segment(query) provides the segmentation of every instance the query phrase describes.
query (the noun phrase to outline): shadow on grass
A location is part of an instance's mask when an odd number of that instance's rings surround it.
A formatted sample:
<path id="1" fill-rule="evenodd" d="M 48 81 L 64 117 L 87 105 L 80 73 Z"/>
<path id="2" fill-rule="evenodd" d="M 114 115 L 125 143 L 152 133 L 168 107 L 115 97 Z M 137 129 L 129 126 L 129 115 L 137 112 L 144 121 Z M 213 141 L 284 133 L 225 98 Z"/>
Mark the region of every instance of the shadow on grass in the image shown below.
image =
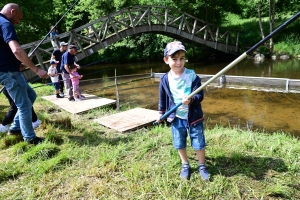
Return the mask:
<path id="1" fill-rule="evenodd" d="M 6 182 L 6 181 L 10 180 L 14 180 L 16 179 L 23 174 L 23 172 L 16 168 L 6 168 L 5 170 L 5 166 L 0 166 L 1 170 L 0 171 L 0 183 Z"/>
<path id="2" fill-rule="evenodd" d="M 284 172 L 289 171 L 283 160 L 269 157 L 258 157 L 246 156 L 239 154 L 234 154 L 233 156 L 229 157 L 224 156 L 220 156 L 215 158 L 209 158 L 207 159 L 211 166 L 209 166 L 210 171 L 212 175 L 216 174 L 220 174 L 224 176 L 229 177 L 239 174 L 245 175 L 255 180 L 261 180 L 265 179 L 265 177 L 269 172 L 269 170 L 273 170 L 279 172 Z"/>

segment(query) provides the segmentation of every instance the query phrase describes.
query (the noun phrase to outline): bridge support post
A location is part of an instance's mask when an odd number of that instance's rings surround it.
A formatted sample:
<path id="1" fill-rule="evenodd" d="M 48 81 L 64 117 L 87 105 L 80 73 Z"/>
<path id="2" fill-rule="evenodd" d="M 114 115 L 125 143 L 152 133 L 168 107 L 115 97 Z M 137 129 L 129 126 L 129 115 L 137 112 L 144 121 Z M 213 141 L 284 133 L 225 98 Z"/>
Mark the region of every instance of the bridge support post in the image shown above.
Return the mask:
<path id="1" fill-rule="evenodd" d="M 42 57 L 41 56 L 39 53 L 39 50 L 37 50 L 34 52 L 41 67 L 41 69 L 46 70 L 47 72 L 48 69 L 44 66 Z"/>
<path id="2" fill-rule="evenodd" d="M 221 87 L 225 87 L 226 83 L 227 83 L 226 78 L 227 77 L 223 74 L 224 75 L 221 75 L 219 80 L 220 84 Z"/>
<path id="3" fill-rule="evenodd" d="M 166 8 L 165 13 L 165 20 L 164 24 L 165 26 L 164 30 L 166 33 L 168 21 L 168 8 Z"/>

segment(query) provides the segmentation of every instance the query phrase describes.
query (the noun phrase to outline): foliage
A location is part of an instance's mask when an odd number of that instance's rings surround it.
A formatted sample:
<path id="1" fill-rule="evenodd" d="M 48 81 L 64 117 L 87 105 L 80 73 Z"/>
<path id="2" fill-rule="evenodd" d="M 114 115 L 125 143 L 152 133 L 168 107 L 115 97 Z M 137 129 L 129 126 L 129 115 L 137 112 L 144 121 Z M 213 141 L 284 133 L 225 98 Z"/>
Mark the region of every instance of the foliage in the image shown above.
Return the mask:
<path id="1" fill-rule="evenodd" d="M 229 12 L 233 13 L 240 14 L 242 11 L 239 4 L 236 0 L 227 1 L 217 0 L 203 0 L 201 1 L 197 0 L 189 1 L 173 0 L 177 8 L 184 12 L 189 13 L 189 14 L 194 16 L 207 22 L 219 25 L 223 22 L 226 13 Z"/>
<path id="2" fill-rule="evenodd" d="M 35 41 L 41 39 L 49 32 L 51 23 L 55 22 L 57 18 L 53 14 L 53 5 L 51 1 L 45 0 L 29 0 L 31 1 L 23 0 L 18 0 L 13 2 L 17 3 L 23 11 L 24 15 L 23 14 L 23 19 L 20 24 L 16 26 L 16 29 L 18 34 L 18 38 L 21 44 L 23 44 Z M 12 2 L 9 0 L 4 0 L 0 2 L 0 8 L 6 4 Z"/>
<path id="3" fill-rule="evenodd" d="M 275 47 L 275 51 L 279 53 L 278 54 L 298 55 L 300 55 L 300 38 L 299 34 L 284 34 L 286 35 L 282 36 L 284 40 L 284 42 L 278 42 Z"/>
<path id="4" fill-rule="evenodd" d="M 289 14 L 293 14 L 297 13 L 300 9 L 300 6 L 299 1 L 295 0 L 277 0 L 276 7 L 276 8 L 278 11 L 278 17 L 281 17 L 288 14 L 289 16 Z"/>
<path id="5" fill-rule="evenodd" d="M 240 47 L 247 47 L 251 46 L 261 39 L 257 18 L 257 2 L 262 0 L 253 0 L 249 1 L 237 0 L 230 1 L 216 0 L 194 0 L 190 1 L 174 0 L 165 0 L 167 1 L 156 0 L 152 1 L 148 0 L 115 0 L 111 1 L 101 0 L 97 1 L 91 0 L 55 0 L 51 1 L 41 0 L 33 0 L 29 1 L 21 0 L 14 1 L 21 6 L 24 12 L 24 18 L 21 24 L 16 26 L 20 43 L 24 44 L 44 38 L 50 29 L 50 26 L 56 24 L 64 15 L 69 10 L 69 11 L 57 26 L 57 30 L 61 33 L 68 31 L 110 14 L 116 11 L 135 5 L 145 5 L 168 6 L 186 13 L 208 22 L 227 27 L 241 30 Z M 105 57 L 120 56 L 126 51 L 128 55 L 124 60 L 129 62 L 138 61 L 148 61 L 161 59 L 161 53 L 165 44 L 173 39 L 166 36 L 151 34 L 143 34 L 129 37 L 118 43 L 111 46 L 95 55 L 90 56 L 87 60 L 98 60 Z M 299 6 L 295 1 L 283 0 L 277 0 L 276 7 L 276 19 L 277 25 L 283 22 L 292 13 L 299 10 Z M 187 54 L 190 60 L 198 60 L 206 57 L 212 54 L 223 54 L 209 49 L 205 49 L 192 45 L 186 44 L 191 50 Z M 291 25 L 278 36 L 274 37 L 275 47 L 276 49 L 276 42 L 284 43 L 286 36 L 292 32 L 298 35 L 298 27 Z M 261 3 L 264 29 L 268 32 L 268 3 Z M 5 0 L 0 3 L 0 8 L 10 1 Z M 76 2 L 74 9 L 68 9 Z"/>

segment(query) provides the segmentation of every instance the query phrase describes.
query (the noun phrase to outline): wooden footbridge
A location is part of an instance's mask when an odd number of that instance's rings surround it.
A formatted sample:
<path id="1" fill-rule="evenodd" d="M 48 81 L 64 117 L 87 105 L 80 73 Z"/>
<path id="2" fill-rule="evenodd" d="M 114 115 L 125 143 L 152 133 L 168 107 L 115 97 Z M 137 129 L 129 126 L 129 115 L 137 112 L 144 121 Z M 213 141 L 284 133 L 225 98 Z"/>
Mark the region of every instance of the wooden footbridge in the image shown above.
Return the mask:
<path id="1" fill-rule="evenodd" d="M 82 59 L 100 50 L 129 36 L 145 33 L 154 33 L 166 35 L 180 40 L 184 42 L 192 42 L 198 45 L 204 45 L 228 53 L 238 53 L 238 48 L 239 32 L 234 30 L 226 29 L 213 24 L 208 23 L 202 20 L 190 15 L 168 7 L 160 6 L 133 6 L 100 18 L 94 21 L 64 33 L 60 34 L 53 39 L 59 48 L 60 41 L 76 44 L 80 49 L 76 56 L 77 61 Z M 32 55 L 32 60 L 41 68 L 47 70 L 49 66 L 49 60 L 53 51 L 50 38 L 48 38 L 42 43 Z M 33 51 L 40 41 L 37 41 L 22 45 L 29 55 Z M 31 82 L 39 78 L 30 70 L 24 70 L 25 79 Z M 90 25 L 93 30 L 94 34 L 88 38 L 87 30 Z"/>

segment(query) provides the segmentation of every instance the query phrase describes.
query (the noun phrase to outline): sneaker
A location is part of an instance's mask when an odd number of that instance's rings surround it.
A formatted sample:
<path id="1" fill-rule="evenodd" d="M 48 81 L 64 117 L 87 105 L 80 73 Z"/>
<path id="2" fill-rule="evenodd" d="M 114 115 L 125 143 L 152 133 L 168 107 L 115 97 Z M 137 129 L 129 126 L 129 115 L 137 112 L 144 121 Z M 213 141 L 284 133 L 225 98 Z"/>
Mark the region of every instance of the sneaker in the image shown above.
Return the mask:
<path id="1" fill-rule="evenodd" d="M 21 130 L 9 130 L 7 134 L 8 135 L 18 136 L 22 135 Z"/>
<path id="2" fill-rule="evenodd" d="M 86 99 L 86 97 L 82 95 L 81 94 L 81 99 L 84 99 L 82 100 Z"/>
<path id="3" fill-rule="evenodd" d="M 64 98 L 64 97 L 59 95 L 58 93 L 56 96 L 56 98 Z"/>
<path id="4" fill-rule="evenodd" d="M 4 133 L 8 132 L 10 126 L 8 125 L 2 126 L 4 125 L 0 124 L 0 133 Z"/>
<path id="5" fill-rule="evenodd" d="M 82 99 L 80 98 L 75 98 L 75 101 L 82 101 Z"/>
<path id="6" fill-rule="evenodd" d="M 61 91 L 60 95 L 63 99 L 64 97 L 64 93 L 62 92 Z"/>
<path id="7" fill-rule="evenodd" d="M 71 101 L 75 101 L 74 97 L 72 96 L 73 97 L 68 97 L 68 100 Z"/>
<path id="8" fill-rule="evenodd" d="M 202 165 L 198 167 L 198 170 L 201 175 L 203 180 L 205 180 L 205 181 L 209 179 L 210 175 L 205 165 Z"/>
<path id="9" fill-rule="evenodd" d="M 190 179 L 191 171 L 190 173 L 190 168 L 189 164 L 182 164 L 182 166 L 180 176 L 181 178 L 189 180 Z"/>
<path id="10" fill-rule="evenodd" d="M 46 138 L 36 137 L 35 138 L 29 141 L 28 142 L 28 143 L 36 145 L 42 143 L 45 139 Z"/>
<path id="11" fill-rule="evenodd" d="M 41 124 L 41 122 L 38 118 L 36 122 L 32 122 L 33 129 L 34 129 L 40 126 Z"/>

